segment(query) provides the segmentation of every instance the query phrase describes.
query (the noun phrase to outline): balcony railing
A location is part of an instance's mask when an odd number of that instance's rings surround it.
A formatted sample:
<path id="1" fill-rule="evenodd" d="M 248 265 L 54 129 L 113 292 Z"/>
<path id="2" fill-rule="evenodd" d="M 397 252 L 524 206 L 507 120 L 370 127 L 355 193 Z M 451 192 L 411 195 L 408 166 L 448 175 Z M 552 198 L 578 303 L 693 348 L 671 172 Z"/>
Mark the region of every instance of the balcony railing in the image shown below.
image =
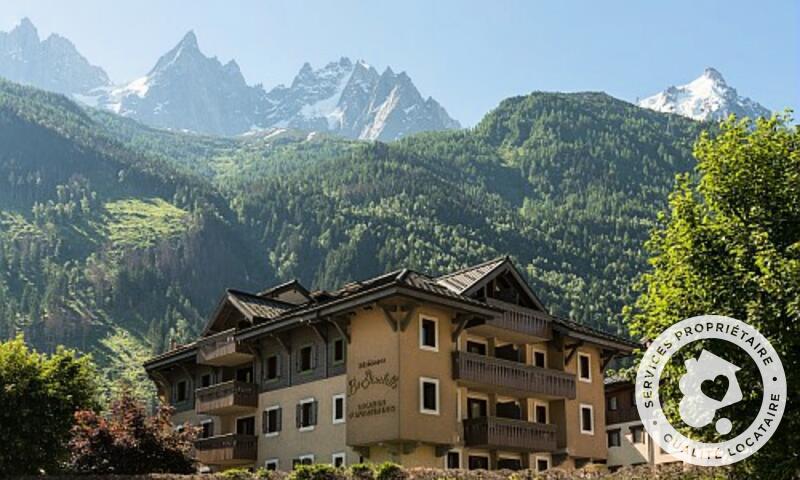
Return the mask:
<path id="1" fill-rule="evenodd" d="M 556 425 L 542 424 L 498 417 L 483 417 L 481 418 L 467 419 L 463 421 L 465 444 L 470 447 L 492 449 L 533 452 L 553 452 L 556 448 Z"/>
<path id="2" fill-rule="evenodd" d="M 198 414 L 221 415 L 249 411 L 255 408 L 258 402 L 258 390 L 255 384 L 232 380 L 207 387 L 200 388 L 196 390 L 196 410 Z"/>
<path id="3" fill-rule="evenodd" d="M 487 303 L 493 306 L 498 307 L 504 310 L 503 314 L 495 317 L 486 322 L 487 325 L 539 338 L 548 340 L 552 338 L 551 321 L 547 314 L 492 298 L 486 298 Z"/>
<path id="4" fill-rule="evenodd" d="M 197 363 L 202 364 L 216 366 L 233 366 L 252 361 L 253 355 L 251 351 L 244 345 L 236 341 L 235 336 L 235 329 L 230 329 L 225 331 L 203 338 L 198 341 L 198 346 Z"/>
<path id="5" fill-rule="evenodd" d="M 640 417 L 636 407 L 628 407 L 624 408 L 619 408 L 615 410 L 606 409 L 606 424 L 608 425 L 628 422 L 639 421 Z"/>
<path id="6" fill-rule="evenodd" d="M 453 352 L 453 371 L 454 379 L 474 384 L 489 386 L 496 390 L 504 390 L 510 393 L 522 396 L 537 395 L 560 398 L 574 399 L 576 395 L 576 383 L 575 376 L 561 371 L 536 367 L 522 363 L 466 352 Z"/>
<path id="7" fill-rule="evenodd" d="M 257 454 L 257 437 L 253 435 L 228 434 L 196 440 L 195 445 L 197 460 L 201 463 L 207 465 L 231 465 L 252 463 L 256 460 Z"/>

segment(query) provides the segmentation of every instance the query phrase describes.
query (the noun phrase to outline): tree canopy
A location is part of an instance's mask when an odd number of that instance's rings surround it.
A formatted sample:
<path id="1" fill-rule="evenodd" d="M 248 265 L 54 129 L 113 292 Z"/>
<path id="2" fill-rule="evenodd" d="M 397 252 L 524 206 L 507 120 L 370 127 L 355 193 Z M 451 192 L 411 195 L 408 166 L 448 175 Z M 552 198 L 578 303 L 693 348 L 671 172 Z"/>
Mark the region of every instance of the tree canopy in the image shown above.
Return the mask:
<path id="1" fill-rule="evenodd" d="M 781 358 L 787 376 L 788 398 L 786 413 L 776 434 L 752 459 L 737 467 L 771 478 L 796 478 L 800 473 L 800 454 L 797 449 L 797 433 L 800 429 L 800 417 L 791 413 L 798 408 L 800 396 L 800 148 L 800 128 L 793 126 L 788 115 L 754 121 L 729 119 L 715 135 L 703 134 L 695 147 L 698 177 L 683 175 L 646 247 L 650 255 L 651 270 L 642 277 L 640 297 L 628 314 L 633 332 L 646 338 L 655 338 L 667 327 L 683 319 L 702 314 L 718 314 L 734 317 L 756 328 L 772 343 Z M 744 368 L 739 382 L 745 391 L 744 406 L 753 412 L 761 402 L 760 379 Z M 662 392 L 676 392 L 678 376 L 667 372 Z M 734 431 L 753 417 L 734 417 Z"/>
<path id="2" fill-rule="evenodd" d="M 92 410 L 98 408 L 98 393 L 96 372 L 88 356 L 78 357 L 74 351 L 61 348 L 51 355 L 40 354 L 29 349 L 21 335 L 14 339 L 0 344 L 0 476 L 37 473 L 42 470 L 50 474 L 60 469 L 68 454 L 67 446 L 73 421 L 73 415 L 80 410 Z"/>

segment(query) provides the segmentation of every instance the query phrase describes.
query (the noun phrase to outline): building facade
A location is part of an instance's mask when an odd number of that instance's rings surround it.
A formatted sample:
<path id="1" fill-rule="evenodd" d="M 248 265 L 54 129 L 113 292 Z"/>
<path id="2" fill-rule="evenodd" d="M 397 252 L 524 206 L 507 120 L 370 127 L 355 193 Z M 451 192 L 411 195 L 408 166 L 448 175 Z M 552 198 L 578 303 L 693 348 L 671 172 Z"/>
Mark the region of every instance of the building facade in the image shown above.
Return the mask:
<path id="1" fill-rule="evenodd" d="M 199 461 L 216 469 L 247 466 L 289 470 L 299 463 L 345 464 L 390 461 L 405 465 L 472 469 L 577 467 L 607 461 L 605 397 L 603 371 L 613 356 L 628 354 L 637 344 L 549 314 L 507 256 L 436 278 L 404 269 L 344 286 L 338 290 L 310 292 L 295 280 L 257 294 L 227 290 L 199 339 L 150 360 L 145 365 L 163 400 L 176 407 L 174 422 L 203 428 L 195 447 Z"/>
<path id="2" fill-rule="evenodd" d="M 648 464 L 653 466 L 675 462 L 679 461 L 656 445 L 645 429 L 640 418 L 635 402 L 635 385 L 626 379 L 606 382 L 606 430 L 608 449 L 607 465 L 611 470 L 626 466 L 632 466 Z"/>

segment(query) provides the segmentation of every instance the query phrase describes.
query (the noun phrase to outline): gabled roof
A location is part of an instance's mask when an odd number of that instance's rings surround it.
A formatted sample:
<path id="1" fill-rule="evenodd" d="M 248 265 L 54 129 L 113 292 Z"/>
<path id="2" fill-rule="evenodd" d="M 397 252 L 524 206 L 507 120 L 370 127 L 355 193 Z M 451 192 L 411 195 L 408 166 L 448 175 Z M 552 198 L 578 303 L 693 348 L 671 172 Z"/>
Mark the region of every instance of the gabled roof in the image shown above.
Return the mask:
<path id="1" fill-rule="evenodd" d="M 467 267 L 436 278 L 437 283 L 459 294 L 463 293 L 482 279 L 500 265 L 507 260 L 508 256 L 502 256 L 477 265 Z"/>
<path id="2" fill-rule="evenodd" d="M 276 299 L 283 293 L 292 291 L 301 297 L 305 298 L 306 302 L 312 300 L 312 297 L 310 293 L 297 279 L 293 279 L 293 280 L 274 286 L 259 293 L 257 296 Z"/>
<path id="3" fill-rule="evenodd" d="M 248 319 L 253 320 L 257 319 L 264 320 L 268 320 L 279 316 L 295 307 L 294 305 L 274 299 L 267 298 L 236 290 L 228 289 L 227 293 L 230 300 Z"/>
<path id="4" fill-rule="evenodd" d="M 491 280 L 504 273 L 509 273 L 514 279 L 519 288 L 539 310 L 547 312 L 545 306 L 532 290 L 512 261 L 509 256 L 504 256 L 439 277 L 435 281 L 460 295 L 471 296 Z"/>
<path id="5" fill-rule="evenodd" d="M 214 330 L 214 326 L 222 313 L 226 311 L 226 308 L 233 308 L 240 313 L 252 323 L 267 321 L 280 316 L 292 309 L 297 307 L 295 305 L 233 289 L 228 289 L 221 299 L 216 309 L 205 325 L 202 334 L 204 336 Z"/>

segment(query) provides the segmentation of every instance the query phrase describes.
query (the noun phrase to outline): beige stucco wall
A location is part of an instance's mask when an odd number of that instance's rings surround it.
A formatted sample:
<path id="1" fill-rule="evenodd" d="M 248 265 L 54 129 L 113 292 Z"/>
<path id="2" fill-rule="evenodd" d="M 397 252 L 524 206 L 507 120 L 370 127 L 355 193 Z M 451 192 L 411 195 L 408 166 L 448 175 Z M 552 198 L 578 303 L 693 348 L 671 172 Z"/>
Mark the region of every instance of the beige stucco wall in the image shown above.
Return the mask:
<path id="1" fill-rule="evenodd" d="M 620 429 L 620 447 L 608 447 L 608 454 L 607 463 L 609 467 L 635 465 L 649 462 L 648 455 L 648 447 L 646 443 L 633 443 L 630 428 L 632 426 L 641 426 L 641 421 L 635 421 L 611 425 L 607 427 L 607 431 L 611 430 Z M 647 438 L 647 434 L 643 437 Z"/>
<path id="2" fill-rule="evenodd" d="M 348 420 L 347 437 L 347 445 L 368 445 L 380 442 L 393 440 L 399 438 L 399 359 L 398 336 L 383 318 L 383 313 L 378 307 L 370 310 L 360 310 L 351 320 L 350 328 L 351 342 L 348 348 L 347 363 L 347 416 Z"/>
<path id="3" fill-rule="evenodd" d="M 345 452 L 347 464 L 358 463 L 359 455 L 346 446 L 346 437 L 347 423 L 333 423 L 333 396 L 346 393 L 346 375 L 340 375 L 335 377 L 259 394 L 258 411 L 256 418 L 256 431 L 259 438 L 257 464 L 262 466 L 267 459 L 278 459 L 280 470 L 291 470 L 293 459 L 303 455 L 313 454 L 317 463 L 332 463 L 332 454 Z M 319 401 L 317 423 L 311 431 L 300 431 L 296 426 L 296 406 L 302 399 L 313 398 Z M 277 436 L 268 436 L 262 433 L 262 413 L 265 409 L 277 405 L 282 407 L 282 429 Z"/>
<path id="4" fill-rule="evenodd" d="M 566 432 L 567 452 L 571 457 L 590 458 L 595 460 L 606 459 L 607 455 L 605 423 L 605 400 L 603 376 L 601 369 L 601 357 L 599 348 L 591 346 L 581 346 L 565 366 L 565 371 L 576 375 L 576 400 L 565 400 L 563 413 L 566 423 Z M 580 404 L 588 404 L 593 406 L 594 434 L 580 433 Z M 578 358 L 581 353 L 590 355 L 591 382 L 587 383 L 577 378 Z"/>
<path id="5" fill-rule="evenodd" d="M 415 309 L 405 330 L 394 331 L 379 308 L 360 312 L 351 319 L 351 343 L 348 353 L 348 415 L 349 423 L 347 441 L 349 445 L 373 445 L 381 442 L 406 441 L 436 444 L 453 444 L 459 440 L 457 431 L 453 428 L 457 423 L 456 384 L 452 377 L 452 312 L 429 305 L 422 305 Z M 439 411 L 437 415 L 420 413 L 420 380 L 421 376 L 439 380 Z M 419 346 L 420 319 L 425 316 L 436 318 L 438 327 L 438 351 L 422 350 Z M 379 413 L 366 413 L 377 406 Z"/>
<path id="6" fill-rule="evenodd" d="M 407 329 L 400 336 L 399 352 L 400 356 L 400 408 L 403 421 L 400 426 L 400 435 L 401 439 L 440 444 L 451 445 L 459 440 L 453 426 L 456 422 L 457 402 L 456 384 L 452 375 L 452 354 L 454 347 L 451 336 L 453 312 L 429 305 L 424 305 L 418 309 Z M 420 377 L 432 378 L 439 380 L 439 415 L 425 414 L 420 411 Z M 420 349 L 420 322 L 423 317 L 436 318 L 438 328 L 438 352 Z"/>

